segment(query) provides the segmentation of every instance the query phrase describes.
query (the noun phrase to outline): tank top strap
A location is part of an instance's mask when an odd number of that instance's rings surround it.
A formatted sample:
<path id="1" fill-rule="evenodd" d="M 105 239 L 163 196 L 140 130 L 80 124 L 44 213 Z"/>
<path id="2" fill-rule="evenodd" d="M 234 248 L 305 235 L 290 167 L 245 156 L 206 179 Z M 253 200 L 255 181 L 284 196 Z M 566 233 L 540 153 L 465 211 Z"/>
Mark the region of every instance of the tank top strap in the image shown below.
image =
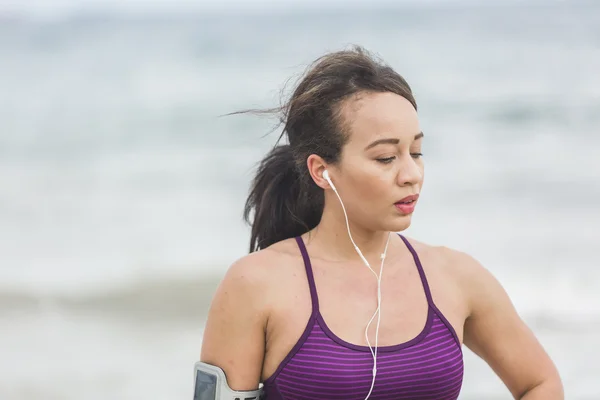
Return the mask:
<path id="1" fill-rule="evenodd" d="M 408 249 L 411 253 L 418 270 L 420 277 L 425 293 L 429 306 L 434 306 L 434 304 L 431 293 L 429 285 L 424 271 L 420 260 L 417 253 L 413 247 L 407 239 L 402 235 L 398 234 L 405 244 Z"/>
<path id="2" fill-rule="evenodd" d="M 313 315 L 317 313 L 319 309 L 319 305 L 316 287 L 312 267 L 308 253 L 305 245 L 303 240 L 301 236 L 298 236 L 295 238 L 303 258 L 305 268 L 310 291 L 311 298 L 312 304 L 312 309 Z"/>

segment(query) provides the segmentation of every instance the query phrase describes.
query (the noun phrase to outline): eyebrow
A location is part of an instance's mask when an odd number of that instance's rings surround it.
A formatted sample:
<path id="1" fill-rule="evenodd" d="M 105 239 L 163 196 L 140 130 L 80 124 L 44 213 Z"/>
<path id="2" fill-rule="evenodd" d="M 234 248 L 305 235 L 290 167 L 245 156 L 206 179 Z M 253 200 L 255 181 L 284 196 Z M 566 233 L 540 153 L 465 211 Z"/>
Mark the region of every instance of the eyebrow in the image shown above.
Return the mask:
<path id="1" fill-rule="evenodd" d="M 396 138 L 382 138 L 384 139 L 379 139 L 371 143 L 367 146 L 366 145 L 365 151 L 370 149 L 378 145 L 383 144 L 397 144 L 401 141 L 400 140 Z M 415 141 L 424 137 L 424 136 L 423 132 L 419 132 L 419 133 L 415 135 L 413 140 Z"/>

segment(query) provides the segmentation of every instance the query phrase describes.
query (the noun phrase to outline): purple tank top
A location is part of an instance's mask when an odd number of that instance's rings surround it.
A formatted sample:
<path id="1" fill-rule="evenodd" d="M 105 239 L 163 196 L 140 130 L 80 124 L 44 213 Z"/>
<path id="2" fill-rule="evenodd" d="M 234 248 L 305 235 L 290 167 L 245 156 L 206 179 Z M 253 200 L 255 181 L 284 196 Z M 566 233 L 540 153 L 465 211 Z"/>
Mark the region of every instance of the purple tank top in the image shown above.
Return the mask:
<path id="1" fill-rule="evenodd" d="M 319 310 L 318 297 L 309 257 L 302 238 L 296 237 L 304 261 L 312 300 L 312 313 L 302 336 L 271 377 L 264 382 L 262 400 L 323 400 L 327 399 L 364 400 L 371 386 L 372 378 L 373 358 L 368 346 L 362 346 L 349 343 L 336 336 L 328 327 Z M 418 399 L 457 400 L 462 385 L 463 375 L 463 356 L 461 346 L 454 329 L 434 304 L 424 272 L 417 254 L 406 238 L 400 235 L 413 257 L 420 276 L 429 306 L 425 327 L 414 339 L 401 344 L 378 347 L 377 364 L 377 373 L 373 390 L 369 399 L 380 400 Z"/>

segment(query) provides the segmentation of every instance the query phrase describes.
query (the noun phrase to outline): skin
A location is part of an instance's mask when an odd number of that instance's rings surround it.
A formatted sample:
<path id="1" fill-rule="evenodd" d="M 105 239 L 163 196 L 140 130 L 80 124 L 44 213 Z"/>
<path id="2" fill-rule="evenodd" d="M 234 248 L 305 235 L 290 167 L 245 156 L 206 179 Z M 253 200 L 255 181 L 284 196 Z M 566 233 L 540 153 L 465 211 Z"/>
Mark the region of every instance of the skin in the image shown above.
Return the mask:
<path id="1" fill-rule="evenodd" d="M 307 166 L 314 182 L 325 190 L 325 205 L 322 220 L 314 230 L 303 235 L 312 262 L 322 315 L 332 331 L 347 342 L 365 345 L 364 330 L 376 307 L 377 280 L 359 259 L 348 237 L 344 216 L 338 198 L 322 175 L 326 168 L 346 207 L 352 236 L 374 270 L 379 274 L 380 256 L 390 232 L 402 231 L 410 226 L 412 216 L 401 213 L 393 204 L 406 196 L 420 193 L 424 177 L 419 121 L 415 109 L 403 97 L 390 93 L 363 93 L 345 101 L 341 108 L 343 120 L 349 128 L 349 138 L 336 165 L 329 165 L 316 154 L 307 158 Z M 230 387 L 239 390 L 254 390 L 261 381 L 271 376 L 302 334 L 311 313 L 311 300 L 302 259 L 295 240 L 282 241 L 238 260 L 228 270 L 216 293 L 210 308 L 202 345 L 201 360 L 220 367 L 225 371 Z M 477 261 L 467 254 L 445 247 L 428 245 L 409 238 L 421 260 L 432 291 L 433 300 L 454 328 L 461 342 L 488 363 L 505 384 L 515 399 L 536 400 L 564 400 L 562 384 L 556 367 L 531 331 L 521 319 L 500 283 Z M 400 239 L 391 235 L 382 282 L 382 317 L 378 345 L 385 346 L 409 341 L 422 330 L 426 319 L 427 301 L 412 257 Z M 368 336 L 372 344 L 375 339 L 375 324 L 371 324 Z M 369 144 L 381 139 L 395 140 L 368 148 Z"/>

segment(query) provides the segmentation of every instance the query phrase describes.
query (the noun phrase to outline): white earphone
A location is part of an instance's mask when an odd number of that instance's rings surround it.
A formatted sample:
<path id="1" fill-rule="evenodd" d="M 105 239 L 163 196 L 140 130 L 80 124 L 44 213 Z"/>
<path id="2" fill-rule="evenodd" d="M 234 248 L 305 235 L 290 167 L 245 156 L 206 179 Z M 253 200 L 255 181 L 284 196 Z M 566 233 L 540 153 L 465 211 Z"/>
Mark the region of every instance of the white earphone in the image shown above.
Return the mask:
<path id="1" fill-rule="evenodd" d="M 379 329 L 381 318 L 381 278 L 383 270 L 383 267 L 390 239 L 391 233 L 388 236 L 384 250 L 384 251 L 381 255 L 381 263 L 379 275 L 374 271 L 354 241 L 351 234 L 349 224 L 348 218 L 344 204 L 338 192 L 329 175 L 328 170 L 324 170 L 322 176 L 328 182 L 340 201 L 344 214 L 349 237 L 355 249 L 365 265 L 369 268 L 377 278 L 378 286 L 377 308 L 367 325 L 365 332 L 365 337 L 369 348 L 373 357 L 374 362 L 373 367 L 373 377 L 371 387 L 365 400 L 367 400 L 373 391 L 377 369 L 377 359 L 378 339 Z M 376 328 L 375 351 L 371 346 L 368 336 L 368 329 L 376 314 L 378 318 Z"/>

